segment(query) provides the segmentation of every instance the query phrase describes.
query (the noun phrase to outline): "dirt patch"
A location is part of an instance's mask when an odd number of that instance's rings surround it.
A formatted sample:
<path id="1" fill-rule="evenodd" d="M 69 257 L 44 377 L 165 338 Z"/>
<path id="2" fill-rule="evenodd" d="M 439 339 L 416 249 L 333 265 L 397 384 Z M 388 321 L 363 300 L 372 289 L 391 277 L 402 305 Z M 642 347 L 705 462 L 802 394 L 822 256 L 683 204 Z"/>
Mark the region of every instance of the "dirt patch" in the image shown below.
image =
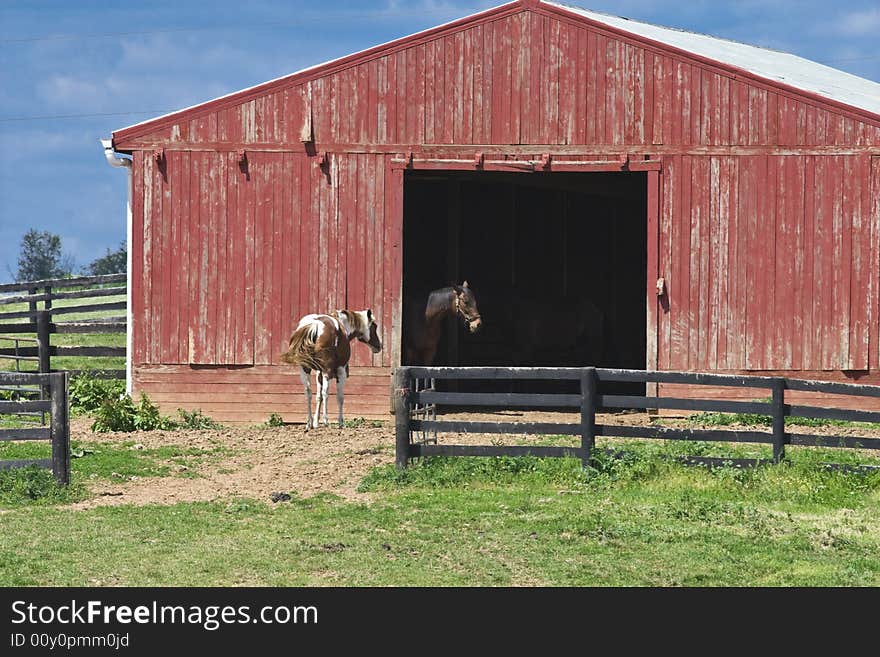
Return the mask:
<path id="1" fill-rule="evenodd" d="M 369 501 L 370 495 L 356 490 L 363 477 L 375 466 L 394 463 L 394 426 L 389 422 L 382 426 L 324 427 L 307 432 L 302 424 L 279 427 L 232 427 L 213 430 L 190 430 L 95 434 L 90 431 L 88 421 L 79 417 L 72 422 L 71 431 L 73 440 L 134 443 L 153 448 L 173 445 L 211 450 L 222 448 L 223 454 L 195 466 L 184 476 L 151 477 L 119 482 L 100 481 L 91 484 L 92 498 L 70 506 L 79 510 L 98 506 L 130 504 L 137 505 L 222 500 L 240 497 L 269 501 L 271 494 L 281 492 L 306 497 L 325 492 L 351 500 Z M 465 419 L 477 421 L 578 423 L 579 413 L 518 411 L 491 412 L 449 413 L 438 419 Z M 475 444 L 509 444 L 524 437 L 494 434 L 439 435 L 440 443 Z M 832 435 L 856 435 L 880 437 L 880 431 L 856 427 L 789 427 L 790 432 Z M 597 414 L 598 424 L 645 425 L 651 421 L 647 413 Z M 682 419 L 663 418 L 664 426 L 695 426 Z M 729 429 L 744 428 L 733 425 Z"/>

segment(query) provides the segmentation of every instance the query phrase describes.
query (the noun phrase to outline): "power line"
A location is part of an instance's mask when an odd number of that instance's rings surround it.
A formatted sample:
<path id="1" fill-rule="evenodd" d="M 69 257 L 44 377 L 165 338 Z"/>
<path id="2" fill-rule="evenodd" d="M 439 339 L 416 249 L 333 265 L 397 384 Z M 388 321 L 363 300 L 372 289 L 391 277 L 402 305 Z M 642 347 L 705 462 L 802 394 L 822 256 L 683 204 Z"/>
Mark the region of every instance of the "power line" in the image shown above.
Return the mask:
<path id="1" fill-rule="evenodd" d="M 93 118 L 116 116 L 123 116 L 132 115 L 151 114 L 160 115 L 169 113 L 175 110 L 153 110 L 149 111 L 140 111 L 118 112 L 102 113 L 80 114 L 56 115 L 13 117 L 0 118 L 0 122 L 34 121 L 47 120 Z"/>
<path id="2" fill-rule="evenodd" d="M 324 14 L 319 17 L 301 19 L 295 22 L 289 22 L 269 23 L 261 25 L 215 26 L 168 28 L 153 30 L 102 33 L 49 35 L 4 39 L 0 39 L 0 44 L 27 43 L 31 42 L 119 37 L 188 32 L 227 31 L 279 29 L 302 26 L 306 24 L 323 23 L 339 19 L 361 20 L 366 19 L 401 18 L 451 13 L 449 9 L 441 9 L 437 8 L 414 11 L 388 11 L 364 13 L 356 13 L 338 12 L 334 14 Z"/>

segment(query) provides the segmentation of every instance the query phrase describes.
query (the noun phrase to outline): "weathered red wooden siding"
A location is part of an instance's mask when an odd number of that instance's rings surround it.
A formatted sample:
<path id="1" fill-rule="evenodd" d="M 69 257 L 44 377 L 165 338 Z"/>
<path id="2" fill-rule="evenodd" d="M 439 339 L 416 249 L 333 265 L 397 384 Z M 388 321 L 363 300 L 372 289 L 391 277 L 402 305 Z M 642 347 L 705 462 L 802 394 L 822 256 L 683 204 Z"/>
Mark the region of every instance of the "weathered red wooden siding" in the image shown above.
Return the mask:
<path id="1" fill-rule="evenodd" d="M 507 6 L 442 30 L 436 30 L 224 99 L 114 135 L 116 148 L 135 152 L 135 272 L 144 275 L 134 290 L 134 365 L 150 375 L 135 378 L 150 394 L 161 394 L 195 366 L 253 366 L 254 370 L 224 369 L 225 382 L 247 372 L 270 372 L 298 316 L 310 311 L 371 305 L 380 317 L 386 343 L 399 339 L 401 171 L 390 162 L 412 151 L 418 156 L 472 158 L 477 150 L 503 157 L 533 157 L 546 151 L 561 159 L 613 159 L 630 154 L 662 158 L 659 186 L 658 274 L 667 280 L 669 311 L 656 311 L 656 366 L 665 369 L 790 371 L 817 374 L 878 369 L 878 164 L 880 119 L 571 16 L 560 10 L 528 4 Z M 356 346 L 353 364 L 387 373 L 397 356 L 391 347 L 375 358 Z M 352 377 L 348 398 L 358 408 L 357 377 Z M 239 166 L 239 151 L 246 152 L 247 167 Z M 164 148 L 164 166 L 152 153 Z"/>

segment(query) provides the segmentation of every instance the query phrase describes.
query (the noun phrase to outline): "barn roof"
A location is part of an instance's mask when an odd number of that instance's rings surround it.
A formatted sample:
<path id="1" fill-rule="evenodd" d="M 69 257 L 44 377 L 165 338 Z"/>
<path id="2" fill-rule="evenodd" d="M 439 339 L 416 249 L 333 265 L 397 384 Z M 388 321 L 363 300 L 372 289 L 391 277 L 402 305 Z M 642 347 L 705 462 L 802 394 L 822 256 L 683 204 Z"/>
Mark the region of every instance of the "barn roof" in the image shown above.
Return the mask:
<path id="1" fill-rule="evenodd" d="M 466 29 L 471 21 L 523 8 L 537 8 L 554 9 L 644 41 L 675 49 L 736 70 L 743 71 L 778 85 L 783 85 L 880 117 L 880 84 L 791 54 L 673 28 L 659 26 L 601 13 L 566 4 L 543 0 L 521 0 L 502 5 L 334 60 L 308 67 L 276 79 L 114 131 L 114 140 L 143 134 L 168 122 L 184 119 L 222 103 L 242 101 L 261 93 L 267 93 L 278 86 L 325 74 L 330 70 L 374 56 L 379 56 L 397 48 L 407 47 L 410 43 L 450 29 Z"/>
<path id="2" fill-rule="evenodd" d="M 792 54 L 683 30 L 660 26 L 596 12 L 562 3 L 544 2 L 578 14 L 596 22 L 722 63 L 740 68 L 768 80 L 781 83 L 816 94 L 841 103 L 880 115 L 880 84 Z"/>

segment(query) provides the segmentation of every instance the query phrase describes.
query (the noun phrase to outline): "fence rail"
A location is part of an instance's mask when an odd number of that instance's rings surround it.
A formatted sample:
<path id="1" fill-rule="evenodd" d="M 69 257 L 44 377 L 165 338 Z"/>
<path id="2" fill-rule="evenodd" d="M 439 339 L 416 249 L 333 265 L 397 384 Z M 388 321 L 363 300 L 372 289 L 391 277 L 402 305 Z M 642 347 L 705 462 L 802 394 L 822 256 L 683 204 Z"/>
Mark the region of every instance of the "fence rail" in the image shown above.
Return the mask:
<path id="1" fill-rule="evenodd" d="M 654 439 L 769 444 L 773 450 L 772 459 L 722 459 L 711 457 L 685 457 L 684 462 L 705 464 L 730 463 L 740 466 L 752 466 L 768 462 L 777 463 L 784 458 L 786 445 L 880 450 L 880 437 L 813 434 L 786 431 L 785 418 L 794 417 L 880 423 L 880 412 L 785 404 L 785 390 L 828 393 L 853 397 L 880 397 L 880 386 L 833 383 L 773 377 L 592 368 L 400 367 L 394 372 L 394 399 L 397 467 L 404 468 L 412 458 L 437 455 L 456 456 L 499 456 L 503 455 L 570 456 L 580 457 L 585 467 L 591 462 L 596 436 Z M 605 425 L 596 423 L 596 415 L 600 408 L 661 409 L 761 414 L 770 417 L 770 431 L 719 429 L 686 429 L 654 426 Z M 532 408 L 567 408 L 580 410 L 580 422 L 489 422 L 429 420 L 419 418 L 417 409 L 434 404 L 481 407 Z M 610 395 L 598 393 L 599 383 L 666 383 L 747 388 L 770 391 L 770 402 L 690 399 L 636 395 Z M 567 380 L 580 382 L 579 394 L 452 393 L 417 389 L 415 382 L 423 379 L 444 380 Z M 413 441 L 413 434 L 454 433 L 527 434 L 580 436 L 581 447 L 439 445 Z M 873 469 L 879 466 L 858 466 Z"/>
<path id="2" fill-rule="evenodd" d="M 102 334 L 125 333 L 127 329 L 126 317 L 117 315 L 63 321 L 65 315 L 84 314 L 126 309 L 126 301 L 102 301 L 105 297 L 125 295 L 127 288 L 116 284 L 127 282 L 126 274 L 108 275 L 46 280 L 0 285 L 0 292 L 25 292 L 25 294 L 0 297 L 0 307 L 28 303 L 28 310 L 0 311 L 0 334 L 36 334 L 34 347 L 0 347 L 0 359 L 36 360 L 38 373 L 51 372 L 51 358 L 72 356 L 91 357 L 126 357 L 126 347 L 98 346 L 50 346 L 50 334 Z M 102 370 L 99 376 L 106 378 L 125 378 L 125 370 Z M 52 302 L 58 300 L 86 300 L 80 305 L 53 306 Z M 68 291 L 56 291 L 60 289 L 92 285 L 91 289 Z M 110 285 L 113 287 L 93 287 L 98 285 Z M 94 304 L 88 300 L 98 300 Z"/>
<path id="3" fill-rule="evenodd" d="M 47 374 L 31 373 L 0 372 L 0 386 L 37 386 L 47 388 L 49 393 L 49 399 L 44 401 L 0 401 L 0 414 L 15 414 L 33 411 L 50 411 L 50 423 L 48 427 L 40 426 L 21 428 L 8 428 L 0 429 L 0 441 L 51 440 L 52 448 L 52 455 L 50 459 L 30 459 L 0 460 L 0 470 L 32 466 L 51 468 L 54 476 L 60 484 L 67 485 L 70 481 L 70 447 L 69 402 L 69 373 L 65 372 Z"/>

